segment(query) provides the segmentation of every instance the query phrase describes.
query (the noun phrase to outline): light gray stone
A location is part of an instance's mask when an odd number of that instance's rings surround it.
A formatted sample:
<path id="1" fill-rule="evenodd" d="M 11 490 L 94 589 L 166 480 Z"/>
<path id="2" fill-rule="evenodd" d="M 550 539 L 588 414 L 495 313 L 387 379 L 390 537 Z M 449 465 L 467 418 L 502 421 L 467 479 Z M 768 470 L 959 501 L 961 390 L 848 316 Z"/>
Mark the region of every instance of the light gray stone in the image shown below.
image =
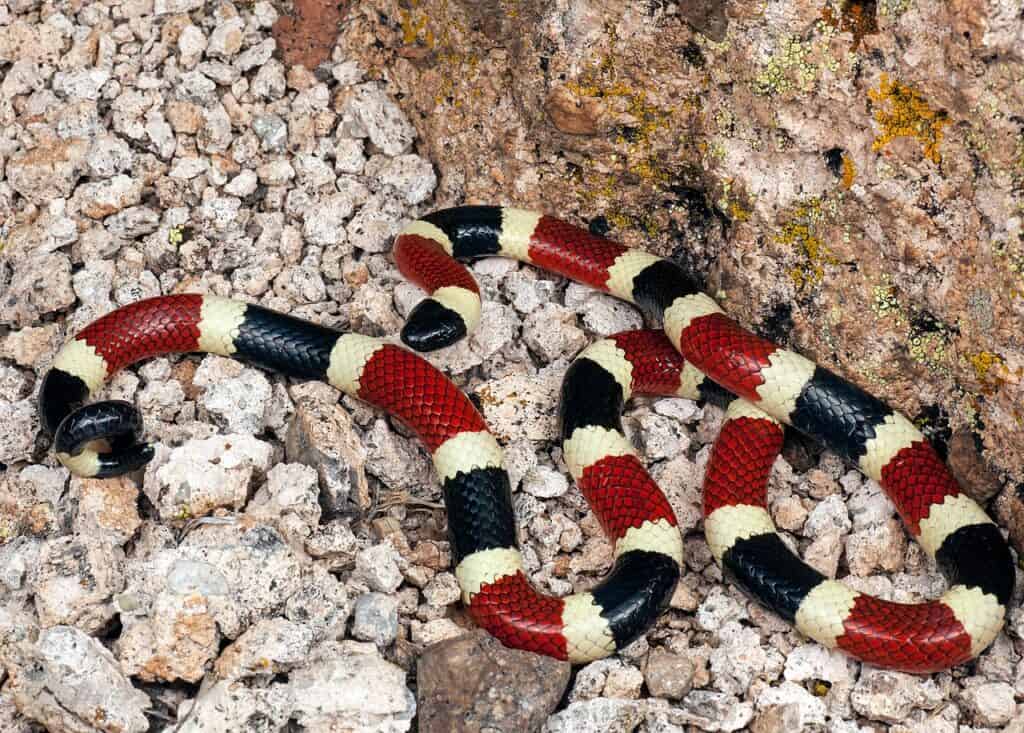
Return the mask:
<path id="1" fill-rule="evenodd" d="M 346 644 L 328 646 L 306 666 L 290 673 L 288 687 L 293 700 L 292 716 L 300 726 L 312 733 L 325 733 L 342 730 L 372 730 L 381 733 L 403 733 L 409 729 L 416 710 L 416 699 L 406 685 L 404 670 L 380 657 L 372 645 Z"/>
<path id="2" fill-rule="evenodd" d="M 372 642 L 380 648 L 388 647 L 397 637 L 399 621 L 397 603 L 393 597 L 379 593 L 366 593 L 359 596 L 355 601 L 352 634 L 356 639 Z"/>
<path id="3" fill-rule="evenodd" d="M 5 688 L 22 714 L 52 731 L 122 733 L 143 733 L 150 728 L 145 712 L 150 708 L 149 696 L 133 687 L 110 652 L 97 641 L 76 628 L 61 625 L 43 629 L 36 644 L 23 644 L 17 654 L 19 658 L 13 667 L 19 671 L 10 677 Z"/>

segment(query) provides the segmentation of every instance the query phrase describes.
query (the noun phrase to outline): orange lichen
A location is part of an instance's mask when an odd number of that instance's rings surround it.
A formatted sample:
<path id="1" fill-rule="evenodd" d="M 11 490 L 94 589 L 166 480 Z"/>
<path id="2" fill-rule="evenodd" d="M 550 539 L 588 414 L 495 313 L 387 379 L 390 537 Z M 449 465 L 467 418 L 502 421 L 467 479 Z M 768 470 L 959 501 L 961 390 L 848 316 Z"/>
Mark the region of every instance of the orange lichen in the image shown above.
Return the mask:
<path id="1" fill-rule="evenodd" d="M 1015 384 L 1019 383 L 1024 376 L 1024 368 L 1013 371 L 1008 369 L 1005 360 L 1001 355 L 987 351 L 981 351 L 967 357 L 981 386 L 981 394 L 992 394 L 1008 382 Z"/>
<path id="2" fill-rule="evenodd" d="M 844 0 L 839 17 L 836 16 L 831 5 L 827 4 L 822 8 L 821 16 L 825 23 L 844 32 L 850 32 L 853 36 L 852 51 L 856 51 L 861 41 L 865 36 L 877 33 L 878 29 L 876 16 L 877 4 L 875 0 Z"/>
<path id="3" fill-rule="evenodd" d="M 867 91 L 869 98 L 875 105 L 874 118 L 883 131 L 874 140 L 872 150 L 879 151 L 895 138 L 910 137 L 922 142 L 925 157 L 937 164 L 942 160 L 938 149 L 943 137 L 943 127 L 950 123 L 946 111 L 932 109 L 917 90 L 907 85 L 889 79 L 888 75 L 882 73 L 879 89 Z"/>
<path id="4" fill-rule="evenodd" d="M 845 189 L 850 189 L 854 182 L 856 174 L 856 169 L 852 160 L 848 154 L 844 153 L 842 156 L 842 171 L 841 186 Z"/>

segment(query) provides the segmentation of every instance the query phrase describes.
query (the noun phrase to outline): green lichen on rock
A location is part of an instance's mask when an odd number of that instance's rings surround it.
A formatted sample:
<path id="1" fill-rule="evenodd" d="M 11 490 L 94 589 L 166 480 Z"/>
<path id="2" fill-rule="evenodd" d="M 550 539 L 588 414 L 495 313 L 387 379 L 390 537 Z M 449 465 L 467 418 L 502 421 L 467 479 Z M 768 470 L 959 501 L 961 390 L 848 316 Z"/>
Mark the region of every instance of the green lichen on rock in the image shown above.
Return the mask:
<path id="1" fill-rule="evenodd" d="M 887 17 L 891 19 L 896 19 L 909 9 L 913 5 L 913 0 L 878 0 L 877 5 L 877 11 L 879 15 Z"/>
<path id="2" fill-rule="evenodd" d="M 933 322 L 926 327 L 922 326 L 919 319 L 914 319 L 911 324 L 907 340 L 907 350 L 912 360 L 928 369 L 933 373 L 951 377 L 949 346 L 952 333 L 950 328 L 945 323 Z"/>
<path id="3" fill-rule="evenodd" d="M 808 60 L 812 50 L 812 41 L 802 41 L 794 36 L 787 36 L 782 39 L 778 50 L 769 60 L 761 72 L 754 78 L 752 86 L 755 93 L 765 95 L 782 94 L 793 91 L 811 91 L 819 72 L 818 66 Z"/>
<path id="4" fill-rule="evenodd" d="M 872 287 L 872 301 L 871 308 L 877 318 L 890 320 L 893 326 L 906 326 L 905 346 L 907 353 L 914 362 L 926 367 L 932 373 L 952 377 L 950 347 L 954 333 L 954 329 L 928 313 L 905 305 L 901 302 L 897 288 L 893 284 L 889 275 L 883 274 Z"/>
<path id="5" fill-rule="evenodd" d="M 896 289 L 888 275 L 883 274 L 880 282 L 872 286 L 872 311 L 880 318 L 891 318 L 898 324 L 903 322 L 903 312 Z"/>

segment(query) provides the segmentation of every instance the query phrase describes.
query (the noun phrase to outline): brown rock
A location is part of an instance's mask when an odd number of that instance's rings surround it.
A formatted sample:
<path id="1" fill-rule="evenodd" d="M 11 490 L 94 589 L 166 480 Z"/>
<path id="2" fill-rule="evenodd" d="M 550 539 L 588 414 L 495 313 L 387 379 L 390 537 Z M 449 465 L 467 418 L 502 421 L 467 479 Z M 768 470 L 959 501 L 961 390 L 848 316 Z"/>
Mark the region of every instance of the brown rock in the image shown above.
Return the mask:
<path id="1" fill-rule="evenodd" d="M 982 456 L 980 441 L 973 432 L 959 431 L 953 435 L 948 444 L 947 465 L 966 493 L 978 502 L 984 505 L 998 493 L 1001 487 L 1001 481 L 992 471 Z"/>
<path id="2" fill-rule="evenodd" d="M 295 65 L 300 64 L 311 70 L 329 58 L 338 34 L 338 25 L 342 17 L 342 3 L 330 0 L 295 0 L 291 15 L 283 15 L 275 22 L 272 31 L 282 58 L 287 65 Z"/>
<path id="3" fill-rule="evenodd" d="M 725 38 L 727 30 L 728 22 L 725 12 L 726 3 L 721 0 L 682 0 L 679 4 L 679 12 L 692 27 L 715 42 L 722 42 Z"/>
<path id="4" fill-rule="evenodd" d="M 682 699 L 692 688 L 696 668 L 695 664 L 685 656 L 672 653 L 660 648 L 656 648 L 651 651 L 644 668 L 644 679 L 652 696 L 674 699 Z"/>
<path id="5" fill-rule="evenodd" d="M 198 593 L 182 596 L 167 593 L 160 595 L 154 604 L 151 616 L 128 624 L 115 645 L 115 652 L 125 672 L 146 681 L 166 681 L 183 680 L 194 682 L 203 677 L 208 664 L 217 656 L 219 637 L 215 622 L 208 608 L 207 599 Z"/>
<path id="6" fill-rule="evenodd" d="M 1024 553 L 1024 483 L 1015 485 L 1008 485 L 1000 494 L 994 503 L 995 514 L 1000 524 L 1008 530 L 1010 542 L 1019 553 Z"/>
<path id="7" fill-rule="evenodd" d="M 575 135 L 595 135 L 599 128 L 598 124 L 604 113 L 605 107 L 601 100 L 595 98 L 579 96 L 563 85 L 552 90 L 547 99 L 545 110 L 558 130 Z"/>
<path id="8" fill-rule="evenodd" d="M 38 366 L 41 358 L 56 348 L 60 329 L 56 324 L 50 324 L 38 327 L 28 327 L 15 331 L 10 332 L 0 343 L 0 357 L 12 359 L 16 364 L 26 367 Z"/>
<path id="9" fill-rule="evenodd" d="M 137 507 L 137 503 L 139 491 L 134 482 L 125 476 L 108 479 L 85 479 L 74 477 L 71 483 L 72 495 L 79 497 L 78 512 L 75 521 L 75 531 L 79 533 L 98 531 L 111 537 L 115 542 L 122 544 L 132 537 L 141 523 Z"/>
<path id="10" fill-rule="evenodd" d="M 552 658 L 507 648 L 484 631 L 479 630 L 473 633 L 446 640 L 428 648 L 420 658 L 417 667 L 419 726 L 421 733 L 498 731 L 537 731 L 558 703 L 569 681 L 570 664 Z"/>
<path id="11" fill-rule="evenodd" d="M 126 175 L 118 175 L 111 178 L 95 182 L 85 183 L 76 190 L 75 197 L 78 201 L 82 213 L 91 218 L 98 219 L 108 216 L 140 202 L 143 188 L 142 183 Z"/>
<path id="12" fill-rule="evenodd" d="M 168 122 L 176 133 L 195 134 L 204 126 L 204 120 L 202 109 L 194 103 L 183 101 L 169 101 L 165 108 L 165 115 Z"/>
<path id="13" fill-rule="evenodd" d="M 300 462 L 315 468 L 320 479 L 321 493 L 320 499 L 327 515 L 346 512 L 350 501 L 365 510 L 371 505 L 369 487 L 364 468 L 364 450 L 347 413 L 338 405 L 325 405 L 319 402 L 305 401 L 299 403 L 292 417 L 285 443 L 286 459 L 290 462 Z"/>
<path id="14" fill-rule="evenodd" d="M 18 61 L 32 61 L 56 65 L 59 60 L 65 44 L 63 35 L 41 23 L 33 24 L 20 20 L 0 28 L 0 63 L 10 63 Z"/>
<path id="15" fill-rule="evenodd" d="M 89 146 L 86 141 L 78 139 L 64 140 L 49 140 L 27 152 L 13 156 L 6 166 L 7 179 L 14 190 L 34 203 L 45 205 L 53 199 L 66 197 L 74 190 L 75 184 L 84 167 L 85 157 Z"/>

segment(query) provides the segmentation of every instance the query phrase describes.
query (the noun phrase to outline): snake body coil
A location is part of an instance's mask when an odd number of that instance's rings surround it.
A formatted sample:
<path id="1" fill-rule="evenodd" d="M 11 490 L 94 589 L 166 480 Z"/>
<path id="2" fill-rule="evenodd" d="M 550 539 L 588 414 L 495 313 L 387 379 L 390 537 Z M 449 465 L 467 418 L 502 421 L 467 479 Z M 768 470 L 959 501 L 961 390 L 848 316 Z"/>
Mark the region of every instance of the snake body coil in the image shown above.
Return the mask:
<path id="1" fill-rule="evenodd" d="M 517 546 L 509 483 L 498 444 L 469 399 L 423 358 L 383 340 L 339 332 L 255 306 L 206 295 L 163 296 L 129 305 L 97 320 L 64 346 L 43 382 L 39 406 L 60 460 L 78 475 L 109 476 L 138 468 L 153 452 L 139 441 L 142 425 L 132 405 L 121 402 L 84 403 L 111 374 L 134 361 L 161 353 L 199 351 L 240 358 L 294 377 L 325 379 L 340 390 L 382 408 L 409 425 L 429 449 L 444 490 L 457 577 L 473 619 L 508 645 L 579 662 L 610 655 L 644 632 L 666 607 L 682 570 L 682 543 L 674 513 L 620 429 L 621 406 L 634 394 L 673 394 L 728 403 L 725 425 L 713 451 L 705 481 L 705 532 L 714 557 L 737 583 L 813 639 L 878 665 L 924 673 L 956 665 L 982 652 L 1001 630 L 1014 581 L 1013 563 L 1002 535 L 983 510 L 961 492 L 932 447 L 908 420 L 844 379 L 739 327 L 672 262 L 607 240 L 548 216 L 502 207 L 463 207 L 436 212 L 410 225 L 395 241 L 395 259 L 403 273 L 431 294 L 414 309 L 401 335 L 406 344 L 420 351 L 448 346 L 474 329 L 480 320 L 479 287 L 461 261 L 492 255 L 512 257 L 556 272 L 634 303 L 665 330 L 622 333 L 592 344 L 571 364 L 563 384 L 561 411 L 564 459 L 616 550 L 611 573 L 593 590 L 559 599 L 539 594 L 527 581 Z M 782 441 L 782 422 L 815 437 L 882 485 L 911 531 L 949 579 L 950 588 L 938 601 L 900 605 L 856 592 L 804 565 L 779 538 L 766 508 L 766 481 Z"/>

